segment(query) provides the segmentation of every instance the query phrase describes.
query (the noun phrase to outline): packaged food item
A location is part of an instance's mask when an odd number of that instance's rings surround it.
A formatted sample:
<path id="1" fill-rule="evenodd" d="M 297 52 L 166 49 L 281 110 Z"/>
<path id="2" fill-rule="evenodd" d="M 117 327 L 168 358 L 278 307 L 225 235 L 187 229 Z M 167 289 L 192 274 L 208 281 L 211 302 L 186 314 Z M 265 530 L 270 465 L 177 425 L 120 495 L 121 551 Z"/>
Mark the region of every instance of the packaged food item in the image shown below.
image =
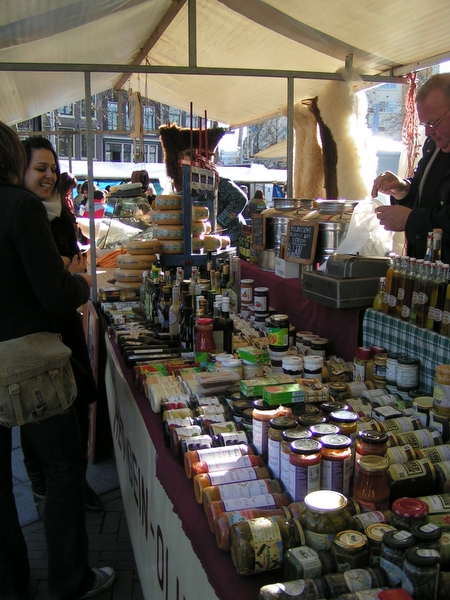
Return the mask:
<path id="1" fill-rule="evenodd" d="M 317 551 L 305 545 L 300 547 L 292 548 L 286 552 L 284 563 L 284 579 L 288 581 L 298 579 L 313 579 L 318 578 L 331 571 L 327 570 L 331 564 L 335 567 L 335 562 L 328 551 Z M 324 560 L 324 554 L 328 555 L 327 560 Z"/>
<path id="2" fill-rule="evenodd" d="M 356 440 L 355 455 L 355 460 L 357 460 L 363 456 L 370 455 L 374 455 L 385 456 L 387 449 L 387 441 L 388 437 L 386 433 L 370 430 L 363 430 L 358 432 Z"/>
<path id="3" fill-rule="evenodd" d="M 343 573 L 337 573 L 329 574 L 323 577 L 330 591 L 330 598 L 338 597 L 341 594 L 353 593 L 359 591 L 382 587 L 388 585 L 386 575 L 381 568 L 373 568 L 368 567 L 361 569 L 352 569 L 348 570 Z"/>
<path id="4" fill-rule="evenodd" d="M 411 595 L 414 600 L 418 600 L 424 598 L 435 599 L 437 596 L 439 577 L 439 569 L 440 555 L 438 551 L 418 546 L 412 546 L 405 551 L 405 560 L 403 566 L 403 575 L 401 583 L 401 587 Z"/>
<path id="5" fill-rule="evenodd" d="M 369 566 L 374 567 L 379 566 L 380 562 L 382 541 L 384 533 L 388 531 L 396 531 L 393 526 L 382 523 L 373 523 L 366 528 L 365 533 L 367 537 L 369 546 Z"/>
<path id="6" fill-rule="evenodd" d="M 394 501 L 392 505 L 392 511 L 391 524 L 398 529 L 410 531 L 413 524 L 420 525 L 425 525 L 428 521 L 428 505 L 423 501 L 417 498 L 409 497 L 403 497 Z"/>
<path id="7" fill-rule="evenodd" d="M 208 473 L 204 473 L 196 475 L 193 480 L 195 496 L 198 503 L 203 503 L 203 490 L 208 487 L 245 481 L 270 479 L 270 475 L 268 469 L 265 467 L 247 467 L 249 468 L 230 469 Z"/>
<path id="8" fill-rule="evenodd" d="M 331 553 L 336 562 L 337 568 L 337 572 L 344 572 L 349 569 L 363 568 L 369 566 L 369 560 L 368 541 L 366 535 L 356 530 L 345 530 L 336 534 L 331 547 Z"/>
<path id="9" fill-rule="evenodd" d="M 290 483 L 291 496 L 294 501 L 303 501 L 306 495 L 320 489 L 321 475 L 321 467 L 322 445 L 319 441 L 311 439 L 293 441 L 290 446 L 290 463 L 294 468 L 290 472 L 293 477 Z"/>
<path id="10" fill-rule="evenodd" d="M 269 420 L 268 441 L 268 465 L 274 478 L 280 478 L 281 442 L 282 432 L 286 430 L 297 428 L 297 423 L 295 419 L 291 417 L 279 416 Z"/>
<path id="11" fill-rule="evenodd" d="M 290 446 L 293 441 L 298 440 L 305 440 L 311 438 L 311 432 L 307 429 L 287 429 L 282 432 L 282 436 L 280 450 L 280 478 L 286 491 L 292 496 L 294 490 L 292 489 L 295 466 L 290 463 L 290 458 L 291 450 Z"/>
<path id="12" fill-rule="evenodd" d="M 386 511 L 389 507 L 390 489 L 388 483 L 388 478 L 387 473 L 389 466 L 389 462 L 385 457 L 374 455 L 363 456 L 356 461 L 354 475 L 353 496 L 358 502 L 363 511 Z"/>
<path id="13" fill-rule="evenodd" d="M 434 465 L 429 461 L 425 459 L 419 459 L 404 463 L 391 464 L 388 469 L 388 479 L 391 492 L 390 498 L 392 502 L 399 498 L 423 494 L 429 491 L 435 492 L 436 488 L 436 473 Z"/>
<path id="14" fill-rule="evenodd" d="M 334 490 L 348 496 L 349 494 L 349 486 L 351 471 L 351 448 L 352 440 L 348 437 L 344 435 L 328 435 L 322 437 L 322 455 L 321 478 L 321 488 L 324 490 Z"/>
<path id="15" fill-rule="evenodd" d="M 401 583 L 403 575 L 403 567 L 406 549 L 415 545 L 415 538 L 409 531 L 399 530 L 385 532 L 383 536 L 380 559 L 380 567 L 386 574 L 388 580 L 388 584 L 393 587 L 398 587 Z"/>
<path id="16" fill-rule="evenodd" d="M 260 589 L 259 596 L 259 600 L 321 600 L 326 597 L 327 591 L 326 583 L 321 579 L 299 579 L 295 580 L 265 585 Z"/>

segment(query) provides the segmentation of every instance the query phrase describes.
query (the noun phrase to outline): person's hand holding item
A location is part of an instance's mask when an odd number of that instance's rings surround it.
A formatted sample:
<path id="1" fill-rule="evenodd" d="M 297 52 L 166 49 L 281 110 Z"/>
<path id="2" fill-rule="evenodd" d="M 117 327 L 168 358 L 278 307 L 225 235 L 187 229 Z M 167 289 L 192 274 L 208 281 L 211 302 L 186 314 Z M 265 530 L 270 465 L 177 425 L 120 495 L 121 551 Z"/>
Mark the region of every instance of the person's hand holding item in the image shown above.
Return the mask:
<path id="1" fill-rule="evenodd" d="M 79 253 L 74 255 L 72 259 L 66 268 L 70 273 L 84 273 L 86 269 L 86 254 Z"/>
<path id="2" fill-rule="evenodd" d="M 399 178 L 397 175 L 389 171 L 385 171 L 377 177 L 374 181 L 371 194 L 373 198 L 377 197 L 379 192 L 392 196 L 396 199 L 399 200 L 403 199 L 408 193 L 410 188 L 410 184 L 407 180 Z"/>
<path id="3" fill-rule="evenodd" d="M 392 205 L 387 206 L 380 206 L 375 209 L 375 213 L 379 220 L 381 225 L 388 231 L 405 231 L 406 222 L 411 212 L 411 209 L 400 205 Z"/>

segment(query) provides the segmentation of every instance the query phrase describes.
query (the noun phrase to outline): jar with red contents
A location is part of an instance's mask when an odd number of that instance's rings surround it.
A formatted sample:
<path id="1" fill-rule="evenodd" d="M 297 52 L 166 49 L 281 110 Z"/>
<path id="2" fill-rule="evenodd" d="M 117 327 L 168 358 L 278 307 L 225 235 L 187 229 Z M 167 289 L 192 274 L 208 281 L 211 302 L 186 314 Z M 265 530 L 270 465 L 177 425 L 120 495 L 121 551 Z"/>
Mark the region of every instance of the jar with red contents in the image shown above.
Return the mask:
<path id="1" fill-rule="evenodd" d="M 356 461 L 355 468 L 353 491 L 353 496 L 357 501 L 363 511 L 383 511 L 388 510 L 389 506 L 390 489 L 388 483 L 387 471 L 389 467 L 389 460 L 383 457 L 374 455 L 363 456 Z"/>
<path id="2" fill-rule="evenodd" d="M 321 485 L 321 490 L 333 490 L 347 496 L 349 495 L 349 486 L 351 471 L 351 462 L 352 456 L 351 447 L 352 441 L 348 436 L 337 434 L 339 435 L 329 435 L 323 436 L 321 440 L 322 446 Z"/>
<path id="3" fill-rule="evenodd" d="M 208 354 L 216 350 L 216 346 L 213 335 L 213 320 L 210 318 L 199 318 L 196 323 L 197 329 L 197 335 L 195 345 L 195 359 L 202 367 L 206 367 L 208 363 Z"/>
<path id="4" fill-rule="evenodd" d="M 356 443 L 355 460 L 357 460 L 363 456 L 372 455 L 376 455 L 384 457 L 387 451 L 387 447 L 388 435 L 384 432 L 369 430 L 360 430 L 357 436 Z"/>
<path id="5" fill-rule="evenodd" d="M 428 523 L 428 514 L 429 508 L 427 504 L 418 498 L 404 497 L 394 501 L 392 505 L 392 512 L 391 525 L 399 529 L 410 531 L 413 524 L 416 525 L 423 525 Z"/>
<path id="6" fill-rule="evenodd" d="M 290 446 L 290 464 L 294 467 L 293 472 L 293 480 L 290 487 L 292 499 L 296 502 L 303 501 L 305 496 L 320 489 L 321 461 L 321 455 L 322 445 L 319 441 L 311 439 L 293 441 Z"/>

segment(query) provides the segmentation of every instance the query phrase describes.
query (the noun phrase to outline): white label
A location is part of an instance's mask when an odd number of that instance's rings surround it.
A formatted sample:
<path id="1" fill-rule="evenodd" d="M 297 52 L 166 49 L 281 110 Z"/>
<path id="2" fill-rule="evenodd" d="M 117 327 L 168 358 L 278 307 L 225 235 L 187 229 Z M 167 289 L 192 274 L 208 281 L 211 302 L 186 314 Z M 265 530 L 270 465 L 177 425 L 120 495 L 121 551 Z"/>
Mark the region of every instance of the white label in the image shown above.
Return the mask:
<path id="1" fill-rule="evenodd" d="M 270 426 L 269 421 L 265 421 L 257 420 L 253 419 L 253 445 L 256 451 L 256 454 L 260 454 L 267 457 L 268 453 L 268 431 Z"/>
<path id="2" fill-rule="evenodd" d="M 418 376 L 419 370 L 417 365 L 412 366 L 400 365 L 397 368 L 397 374 L 396 376 L 397 386 L 404 387 L 416 387 L 418 383 Z"/>
<path id="3" fill-rule="evenodd" d="M 334 537 L 335 539 L 335 534 L 323 534 L 317 533 L 304 529 L 305 537 L 306 541 L 306 545 L 312 548 L 317 551 L 322 550 L 326 550 L 331 548 Z"/>
<path id="4" fill-rule="evenodd" d="M 274 592 L 274 597 L 282 597 L 282 595 L 286 595 L 290 596 L 297 597 L 301 595 L 305 589 L 305 581 L 302 579 L 288 582 L 275 584 L 267 586 L 264 586 L 264 588 Z"/>
<path id="5" fill-rule="evenodd" d="M 257 496 L 247 497 L 235 498 L 224 501 L 225 511 L 236 511 L 254 508 L 274 508 L 277 506 L 272 494 L 266 494 Z"/>
<path id="6" fill-rule="evenodd" d="M 372 579 L 369 573 L 368 573 L 363 569 L 352 569 L 344 572 L 344 578 L 347 586 L 350 592 L 355 592 L 370 589 L 372 585 Z"/>
<path id="7" fill-rule="evenodd" d="M 245 467 L 252 467 L 251 459 L 248 455 L 244 455 L 234 460 L 214 462 L 206 461 L 208 468 L 209 473 L 217 471 L 221 471 L 227 469 L 235 469 Z"/>
<path id="8" fill-rule="evenodd" d="M 438 446 L 430 448 L 425 448 L 421 450 L 422 455 L 433 463 L 445 461 L 450 461 L 450 445 L 441 445 L 443 446 Z"/>
<path id="9" fill-rule="evenodd" d="M 292 495 L 289 488 L 290 468 L 289 453 L 281 451 L 280 454 L 280 479 L 283 484 L 284 488 Z"/>
<path id="10" fill-rule="evenodd" d="M 303 577 L 308 579 L 311 578 L 317 578 L 321 576 L 322 569 L 318 554 L 314 549 L 307 546 L 302 546 L 290 549 L 290 552 L 301 565 L 303 570 Z"/>
<path id="11" fill-rule="evenodd" d="M 407 462 L 413 458 L 414 454 L 411 446 L 407 444 L 402 446 L 388 448 L 386 455 L 385 455 L 389 460 L 391 464 Z M 413 452 L 412 457 L 407 453 Z"/>
<path id="12" fill-rule="evenodd" d="M 220 490 L 222 501 L 234 498 L 248 497 L 262 495 L 268 492 L 265 480 L 255 480 L 253 481 L 243 481 L 236 483 L 232 483 L 221 486 Z"/>
<path id="13" fill-rule="evenodd" d="M 398 566 L 382 557 L 380 559 L 380 566 L 385 572 L 387 576 L 390 586 L 394 587 L 402 581 L 403 573 L 402 569 Z"/>
<path id="14" fill-rule="evenodd" d="M 351 468 L 351 457 L 344 460 L 328 460 L 323 457 L 321 468 L 321 489 L 328 490 L 334 490 L 348 496 L 349 492 L 349 483 Z"/>
<path id="15" fill-rule="evenodd" d="M 238 482 L 242 481 L 246 481 L 255 480 L 257 476 L 254 468 L 249 467 L 249 468 L 232 469 L 211 473 L 209 476 L 211 485 L 219 485 Z"/>
<path id="16" fill-rule="evenodd" d="M 250 519 L 247 521 L 250 527 L 252 538 L 252 545 L 254 550 L 255 562 L 255 572 L 266 571 L 281 567 L 283 555 L 283 546 L 281 534 L 277 523 L 268 518 L 254 520 Z"/>
<path id="17" fill-rule="evenodd" d="M 280 447 L 281 445 L 279 441 L 275 441 L 270 438 L 268 440 L 268 465 L 274 478 L 280 478 Z"/>
<path id="18" fill-rule="evenodd" d="M 441 461 L 443 462 L 439 462 L 436 466 L 441 470 L 445 477 L 445 480 L 450 480 L 450 461 Z"/>
<path id="19" fill-rule="evenodd" d="M 356 381 L 365 381 L 366 379 L 366 368 L 365 364 L 359 364 L 355 361 L 354 360 L 353 369 L 353 380 Z"/>
<path id="20" fill-rule="evenodd" d="M 430 514 L 442 512 L 446 512 L 450 511 L 450 492 L 445 494 L 435 495 L 420 497 L 420 499 L 424 501 L 428 505 Z"/>
<path id="21" fill-rule="evenodd" d="M 320 477 L 321 473 L 320 468 L 320 462 L 315 465 L 304 467 L 294 466 L 294 488 L 292 497 L 295 502 L 301 502 L 307 494 L 320 489 Z"/>

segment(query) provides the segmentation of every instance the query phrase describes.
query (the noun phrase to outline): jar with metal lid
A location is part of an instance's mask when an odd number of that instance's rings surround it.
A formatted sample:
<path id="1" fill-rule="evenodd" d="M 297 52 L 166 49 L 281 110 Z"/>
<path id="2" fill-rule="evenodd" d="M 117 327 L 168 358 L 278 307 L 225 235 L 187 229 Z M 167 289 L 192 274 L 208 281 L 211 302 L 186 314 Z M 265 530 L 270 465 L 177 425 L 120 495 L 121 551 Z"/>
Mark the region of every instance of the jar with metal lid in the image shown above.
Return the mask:
<path id="1" fill-rule="evenodd" d="M 333 424 L 339 427 L 340 433 L 349 437 L 355 437 L 356 435 L 358 416 L 355 412 L 348 410 L 340 410 L 331 412 L 329 416 L 329 423 Z"/>
<path id="2" fill-rule="evenodd" d="M 240 425 L 249 435 L 253 436 L 253 407 L 250 407 L 243 410 L 242 414 L 242 418 L 240 424 Z"/>
<path id="3" fill-rule="evenodd" d="M 299 579 L 315 579 L 332 572 L 336 571 L 336 564 L 330 552 L 326 550 L 317 551 L 306 545 L 288 550 L 285 556 L 283 578 L 286 581 L 291 581 Z"/>
<path id="4" fill-rule="evenodd" d="M 197 335 L 195 345 L 195 359 L 201 366 L 206 367 L 208 359 L 208 354 L 216 349 L 216 346 L 213 335 L 213 320 L 210 318 L 199 318 L 196 323 L 197 327 Z"/>
<path id="5" fill-rule="evenodd" d="M 318 413 L 314 414 L 304 413 L 306 414 L 299 415 L 297 419 L 298 425 L 301 427 L 309 429 L 312 425 L 316 425 L 325 423 L 325 417 Z"/>
<path id="6" fill-rule="evenodd" d="M 323 356 L 319 356 L 305 355 L 303 358 L 303 375 L 305 379 L 309 379 L 313 378 L 322 381 Z"/>
<path id="7" fill-rule="evenodd" d="M 405 433 L 416 430 L 421 429 L 420 419 L 414 415 L 402 417 L 386 419 L 380 423 L 380 427 L 382 431 L 390 431 L 396 433 Z"/>
<path id="8" fill-rule="evenodd" d="M 253 297 L 254 279 L 242 279 L 240 282 L 240 295 L 241 305 L 249 305 L 253 304 Z"/>
<path id="9" fill-rule="evenodd" d="M 317 415 L 320 411 L 318 407 L 311 403 L 295 403 L 291 405 L 293 414 L 298 417 L 306 414 L 313 415 Z"/>
<path id="10" fill-rule="evenodd" d="M 325 338 L 318 337 L 311 339 L 311 344 L 309 352 L 310 355 L 314 355 L 319 356 L 326 357 L 327 353 L 328 343 L 329 339 Z"/>
<path id="11" fill-rule="evenodd" d="M 433 409 L 440 415 L 450 417 L 450 365 L 446 364 L 436 366 L 434 383 L 433 394 Z"/>
<path id="12" fill-rule="evenodd" d="M 305 539 L 300 523 L 296 520 L 274 515 L 269 517 L 259 517 L 235 523 L 230 527 L 230 546 L 232 562 L 238 574 L 243 575 L 248 575 L 282 568 L 285 553 L 291 548 L 304 545 Z"/>
<path id="13" fill-rule="evenodd" d="M 268 465 L 274 478 L 280 478 L 281 438 L 283 430 L 293 429 L 297 427 L 297 423 L 296 420 L 290 417 L 282 416 L 277 416 L 269 421 L 268 440 Z"/>
<path id="14" fill-rule="evenodd" d="M 342 594 L 348 594 L 359 591 L 382 587 L 388 584 L 387 579 L 385 574 L 381 568 L 376 568 L 366 567 L 359 569 L 350 569 L 343 573 L 335 573 L 327 575 L 323 577 L 329 589 L 329 598 L 334 598 L 338 597 Z"/>
<path id="15" fill-rule="evenodd" d="M 398 587 L 401 583 L 403 575 L 403 567 L 406 549 L 415 545 L 415 537 L 408 531 L 400 530 L 386 531 L 383 535 L 380 558 L 380 567 L 386 574 L 390 587 Z"/>
<path id="16" fill-rule="evenodd" d="M 304 500 L 304 508 L 300 511 L 299 519 L 305 532 L 306 544 L 317 551 L 330 549 L 334 538 L 336 534 L 351 527 L 351 515 L 347 508 L 347 499 L 343 494 L 330 490 L 320 490 L 307 495 Z"/>
<path id="17" fill-rule="evenodd" d="M 203 490 L 206 488 L 244 481 L 261 480 L 267 480 L 271 477 L 267 467 L 246 467 L 248 468 L 232 469 L 198 474 L 193 479 L 195 497 L 198 503 L 203 504 Z"/>
<path id="18" fill-rule="evenodd" d="M 352 516 L 352 528 L 357 530 L 363 532 L 371 525 L 376 524 L 389 524 L 391 519 L 391 513 L 390 509 L 385 511 L 374 511 L 364 512 Z"/>
<path id="19" fill-rule="evenodd" d="M 407 591 L 412 596 L 413 600 L 431 599 L 436 599 L 437 595 L 439 578 L 439 569 L 440 555 L 438 551 L 422 547 L 418 545 L 408 548 L 405 552 L 405 559 L 403 569 L 403 575 L 401 583 L 401 587 Z"/>
<path id="20" fill-rule="evenodd" d="M 297 349 L 301 352 L 303 352 L 303 339 L 304 335 L 313 335 L 312 332 L 308 331 L 300 331 L 296 333 L 296 345 Z"/>
<path id="21" fill-rule="evenodd" d="M 423 428 L 430 424 L 430 411 L 433 406 L 433 397 L 421 395 L 417 396 L 413 399 L 413 408 L 421 422 Z"/>
<path id="22" fill-rule="evenodd" d="M 328 385 L 329 394 L 334 401 L 343 405 L 344 406 L 338 407 L 334 410 L 342 409 L 346 410 L 349 408 L 345 401 L 350 396 L 347 384 L 340 382 L 330 382 Z"/>
<path id="23" fill-rule="evenodd" d="M 433 523 L 429 523 L 425 524 L 415 524 L 411 525 L 411 532 L 416 539 L 418 544 L 423 547 L 436 550 L 441 554 L 442 545 L 441 541 L 442 537 L 442 528 Z"/>
<path id="24" fill-rule="evenodd" d="M 392 502 L 397 499 L 407 496 L 420 495 L 424 495 L 428 493 L 434 493 L 436 488 L 436 472 L 433 464 L 425 459 L 419 459 L 404 463 L 390 464 L 388 471 L 388 479 L 391 492 L 390 498 Z"/>
<path id="25" fill-rule="evenodd" d="M 373 360 L 373 379 L 376 388 L 385 388 L 386 382 L 386 368 L 387 354 L 375 354 Z"/>
<path id="26" fill-rule="evenodd" d="M 318 423 L 320 424 L 310 426 L 309 430 L 310 429 L 313 439 L 320 441 L 324 435 L 335 435 L 340 433 L 339 427 L 330 423 Z"/>
<path id="27" fill-rule="evenodd" d="M 341 401 L 330 401 L 321 403 L 320 408 L 321 411 L 328 421 L 331 413 L 335 411 L 347 410 L 351 410 L 350 406 L 347 402 Z M 331 392 L 331 384 L 330 385 L 330 394 Z"/>
<path id="28" fill-rule="evenodd" d="M 322 452 L 321 487 L 324 490 L 334 490 L 348 496 L 351 471 L 351 460 L 352 456 L 351 449 L 352 440 L 348 436 L 342 435 L 328 435 L 322 437 Z"/>
<path id="29" fill-rule="evenodd" d="M 303 337 L 303 352 L 305 355 L 309 355 L 311 350 L 311 344 L 313 339 L 317 339 L 320 337 L 316 334 L 304 334 Z"/>
<path id="30" fill-rule="evenodd" d="M 436 475 L 436 479 L 437 483 L 436 492 L 440 494 L 450 492 L 450 459 L 445 461 L 438 462 L 434 464 Z"/>
<path id="31" fill-rule="evenodd" d="M 373 354 L 370 348 L 364 347 L 358 347 L 356 350 L 354 359 L 353 364 L 353 380 L 356 382 L 370 380 L 372 380 L 372 360 Z"/>
<path id="32" fill-rule="evenodd" d="M 386 358 L 386 384 L 392 386 L 396 387 L 397 383 L 397 376 L 396 374 L 397 370 L 398 360 L 401 356 L 405 356 L 400 352 L 394 352 L 388 351 Z"/>
<path id="33" fill-rule="evenodd" d="M 337 572 L 343 572 L 349 569 L 363 568 L 369 566 L 369 554 L 367 537 L 361 532 L 354 530 L 346 530 L 337 533 L 332 543 L 331 552 L 337 564 Z"/>
<path id="34" fill-rule="evenodd" d="M 322 446 L 320 442 L 310 439 L 298 440 L 291 442 L 290 449 L 290 464 L 295 468 L 290 470 L 290 474 L 293 478 L 290 483 L 290 487 L 292 499 L 296 502 L 303 501 L 306 495 L 320 489 L 320 476 L 321 452 Z"/>
<path id="35" fill-rule="evenodd" d="M 363 511 L 383 511 L 389 509 L 390 490 L 388 484 L 387 471 L 389 467 L 389 461 L 384 457 L 373 455 L 367 455 L 360 458 L 356 461 L 354 477 L 353 496 L 358 502 Z"/>
<path id="36" fill-rule="evenodd" d="M 423 501 L 418 498 L 412 497 L 403 497 L 396 500 L 392 504 L 392 515 L 391 524 L 398 529 L 401 529 L 411 531 L 412 525 L 423 525 L 428 523 L 428 505 Z"/>
<path id="37" fill-rule="evenodd" d="M 325 582 L 321 579 L 311 579 L 298 579 L 281 583 L 268 584 L 261 587 L 259 594 L 259 600 L 323 600 L 328 592 L 328 588 Z"/>
<path id="38" fill-rule="evenodd" d="M 374 567 L 378 567 L 380 563 L 382 541 L 384 533 L 388 531 L 395 531 L 396 529 L 390 525 L 383 523 L 374 523 L 365 528 L 365 535 L 367 536 L 369 549 L 369 566 Z"/>
<path id="39" fill-rule="evenodd" d="M 256 315 L 260 314 L 265 316 L 269 315 L 269 287 L 255 287 L 253 293 L 253 302 L 255 313 Z"/>
<path id="40" fill-rule="evenodd" d="M 270 316 L 270 323 L 268 336 L 269 344 L 269 349 L 274 352 L 283 352 L 288 350 L 289 346 L 289 317 L 284 314 L 276 314 Z"/>
<path id="41" fill-rule="evenodd" d="M 245 397 L 241 399 L 232 399 L 229 404 L 232 414 L 233 420 L 237 423 L 241 422 L 243 413 L 245 409 L 251 408 L 252 410 L 253 405 L 253 401 Z"/>
<path id="42" fill-rule="evenodd" d="M 407 392 L 419 387 L 419 376 L 420 360 L 407 356 L 402 356 L 398 358 L 396 374 L 396 385 L 398 390 Z"/>
<path id="43" fill-rule="evenodd" d="M 363 456 L 370 455 L 376 455 L 384 457 L 387 451 L 387 441 L 388 437 L 386 433 L 367 429 L 358 432 L 356 440 L 355 460 L 357 460 Z"/>
<path id="44" fill-rule="evenodd" d="M 311 432 L 307 429 L 289 429 L 282 431 L 281 437 L 280 456 L 280 478 L 286 490 L 292 497 L 293 491 L 290 486 L 293 482 L 293 472 L 295 467 L 290 462 L 290 455 L 291 451 L 290 447 L 291 443 L 297 440 L 306 440 L 311 438 Z"/>
<path id="45" fill-rule="evenodd" d="M 408 444 L 401 446 L 395 446 L 388 448 L 385 455 L 388 460 L 390 464 L 405 463 L 415 459 L 416 455 L 415 450 Z"/>
<path id="46" fill-rule="evenodd" d="M 450 444 L 446 443 L 441 445 L 428 448 L 417 449 L 415 452 L 416 458 L 424 458 L 428 460 L 433 463 L 438 463 L 446 461 L 450 461 Z"/>
<path id="47" fill-rule="evenodd" d="M 407 444 L 411 445 L 414 449 L 418 448 L 429 447 L 440 445 L 443 443 L 440 432 L 431 427 L 427 427 L 420 430 L 403 433 L 399 433 L 392 437 L 392 441 L 391 445 L 395 445 L 399 446 Z"/>
<path id="48" fill-rule="evenodd" d="M 253 401 L 253 410 L 252 414 L 253 422 L 253 445 L 255 448 L 257 454 L 261 454 L 267 461 L 268 455 L 268 432 L 271 419 L 279 416 L 279 412 L 278 408 L 268 404 L 261 399 Z"/>

